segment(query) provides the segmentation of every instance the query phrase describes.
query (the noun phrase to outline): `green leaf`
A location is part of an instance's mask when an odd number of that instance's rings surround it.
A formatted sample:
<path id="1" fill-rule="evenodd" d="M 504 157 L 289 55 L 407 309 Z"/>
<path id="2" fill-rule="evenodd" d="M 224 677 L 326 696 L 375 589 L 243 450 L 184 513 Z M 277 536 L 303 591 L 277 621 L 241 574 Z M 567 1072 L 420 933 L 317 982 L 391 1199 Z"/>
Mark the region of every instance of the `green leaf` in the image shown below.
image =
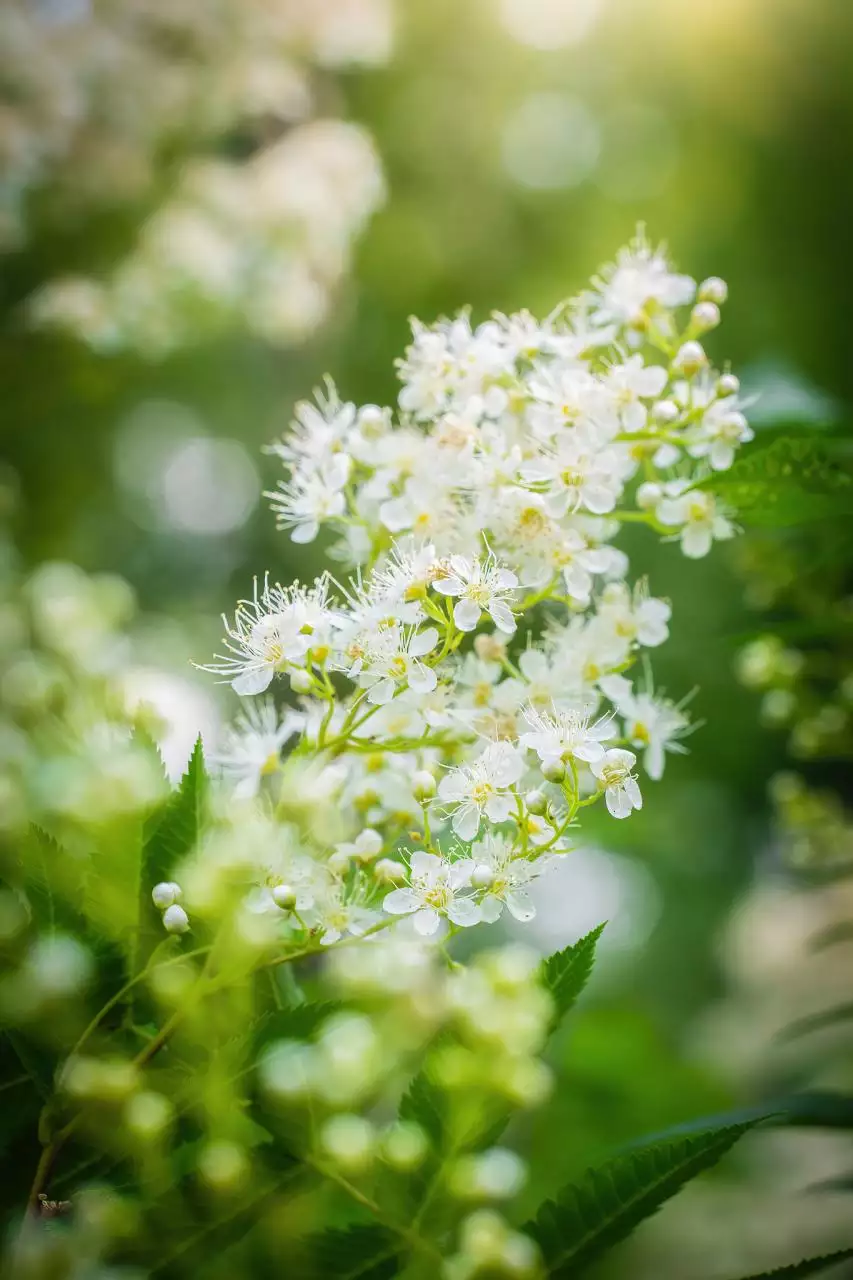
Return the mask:
<path id="1" fill-rule="evenodd" d="M 697 488 L 710 490 L 736 509 L 737 517 L 746 524 L 773 527 L 792 525 L 853 513 L 853 476 L 841 457 L 836 442 L 812 434 L 798 437 L 782 436 L 767 446 L 746 450 L 727 472 L 713 474 L 698 484 Z"/>
<path id="2" fill-rule="evenodd" d="M 197 844 L 204 824 L 209 783 L 205 769 L 202 742 L 199 736 L 179 787 L 148 817 L 143 827 L 138 886 L 138 935 L 133 967 L 133 975 L 141 973 L 164 936 L 161 914 L 153 904 L 151 893 L 155 885 L 171 878 L 176 866 Z"/>
<path id="3" fill-rule="evenodd" d="M 753 1125 L 749 1123 L 714 1130 L 620 1155 L 599 1169 L 590 1169 L 581 1182 L 563 1189 L 554 1201 L 545 1202 L 525 1229 L 539 1243 L 549 1276 L 557 1280 L 573 1280 L 590 1264 L 630 1234 L 640 1222 L 651 1215 L 686 1183 L 717 1162 Z"/>
<path id="4" fill-rule="evenodd" d="M 330 1001 L 322 1002 L 309 1002 L 268 1013 L 258 1022 L 253 1040 L 254 1048 L 253 1057 L 271 1043 L 277 1040 L 287 1039 L 308 1040 L 325 1021 L 341 1011 L 344 1007 L 340 1002 Z"/>
<path id="5" fill-rule="evenodd" d="M 302 1241 L 308 1252 L 302 1266 L 298 1265 L 294 1273 L 289 1268 L 287 1273 L 297 1280 L 389 1280 L 397 1275 L 401 1250 L 399 1240 L 387 1229 L 378 1225 L 356 1225 L 344 1230 L 331 1230 Z"/>
<path id="6" fill-rule="evenodd" d="M 574 1005 L 590 976 L 593 967 L 597 942 L 606 924 L 601 924 L 583 937 L 576 943 L 552 955 L 543 961 L 541 973 L 543 984 L 548 988 L 555 1005 L 554 1026 L 558 1023 Z"/>
<path id="7" fill-rule="evenodd" d="M 778 1034 L 777 1039 L 786 1042 L 814 1032 L 823 1030 L 853 1019 L 853 1001 L 836 1005 L 830 1008 L 799 1019 L 789 1024 Z"/>
<path id="8" fill-rule="evenodd" d="M 430 1077 L 427 1070 L 423 1069 L 415 1075 L 401 1101 L 399 1110 L 400 1118 L 420 1125 L 428 1135 L 436 1149 L 441 1150 L 445 1142 L 445 1115 L 446 1101 L 443 1091 Z"/>
<path id="9" fill-rule="evenodd" d="M 847 1260 L 853 1259 L 853 1248 L 840 1251 L 820 1257 L 804 1260 L 800 1263 L 743 1278 L 743 1280 L 798 1280 L 802 1277 L 807 1277 Z"/>
<path id="10" fill-rule="evenodd" d="M 841 921 L 817 933 L 810 942 L 810 950 L 818 952 L 837 945 L 853 941 L 853 921 Z"/>

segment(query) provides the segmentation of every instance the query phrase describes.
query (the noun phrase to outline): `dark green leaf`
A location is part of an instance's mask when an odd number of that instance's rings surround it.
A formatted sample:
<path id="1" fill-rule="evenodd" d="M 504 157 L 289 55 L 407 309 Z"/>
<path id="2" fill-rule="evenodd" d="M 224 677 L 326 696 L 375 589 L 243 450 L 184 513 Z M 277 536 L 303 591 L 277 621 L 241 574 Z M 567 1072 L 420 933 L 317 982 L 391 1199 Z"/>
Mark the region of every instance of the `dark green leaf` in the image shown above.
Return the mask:
<path id="1" fill-rule="evenodd" d="M 853 1258 L 853 1249 L 847 1249 L 816 1258 L 805 1260 L 797 1264 L 769 1271 L 743 1278 L 743 1280 L 799 1280 L 803 1277 L 811 1276 L 830 1267 Z"/>
<path id="2" fill-rule="evenodd" d="M 805 1189 L 810 1193 L 846 1193 L 853 1192 L 853 1172 L 847 1174 L 826 1179 L 811 1184 Z"/>
<path id="3" fill-rule="evenodd" d="M 696 487 L 711 490 L 736 509 L 738 518 L 747 524 L 779 527 L 853 513 L 853 476 L 844 464 L 835 441 L 810 435 L 798 437 L 782 436 L 766 446 L 748 450 L 738 458 L 728 472 L 712 474 Z"/>
<path id="4" fill-rule="evenodd" d="M 558 1023 L 573 1006 L 590 976 L 594 961 L 597 942 L 606 924 L 601 924 L 574 944 L 548 957 L 542 964 L 542 982 L 550 991 L 555 1007 L 554 1024 Z"/>
<path id="5" fill-rule="evenodd" d="M 357 1225 L 344 1230 L 331 1230 L 303 1241 L 306 1252 L 303 1264 L 288 1274 L 299 1280 L 388 1280 L 397 1275 L 401 1250 L 399 1240 L 387 1229 L 378 1225 Z"/>
<path id="6" fill-rule="evenodd" d="M 255 1055 L 269 1044 L 277 1040 L 288 1039 L 305 1040 L 310 1038 L 325 1021 L 342 1010 L 343 1004 L 333 1001 L 306 1003 L 268 1013 L 260 1020 L 255 1030 L 254 1041 Z"/>
<path id="7" fill-rule="evenodd" d="M 685 1184 L 713 1165 L 753 1126 L 749 1123 L 715 1130 L 623 1154 L 598 1169 L 589 1170 L 582 1181 L 561 1191 L 555 1201 L 545 1202 L 525 1230 L 535 1238 L 543 1254 L 549 1276 L 557 1280 L 572 1280 L 604 1253 L 622 1240 Z"/>
<path id="8" fill-rule="evenodd" d="M 426 1069 L 422 1069 L 412 1080 L 400 1103 L 399 1113 L 401 1119 L 417 1123 L 430 1137 L 434 1146 L 441 1151 L 445 1140 L 445 1112 L 446 1102 L 443 1091 L 439 1087 L 430 1077 Z"/>
<path id="9" fill-rule="evenodd" d="M 843 943 L 853 941 L 853 921 L 842 921 L 821 931 L 812 938 L 809 948 L 815 953 Z"/>

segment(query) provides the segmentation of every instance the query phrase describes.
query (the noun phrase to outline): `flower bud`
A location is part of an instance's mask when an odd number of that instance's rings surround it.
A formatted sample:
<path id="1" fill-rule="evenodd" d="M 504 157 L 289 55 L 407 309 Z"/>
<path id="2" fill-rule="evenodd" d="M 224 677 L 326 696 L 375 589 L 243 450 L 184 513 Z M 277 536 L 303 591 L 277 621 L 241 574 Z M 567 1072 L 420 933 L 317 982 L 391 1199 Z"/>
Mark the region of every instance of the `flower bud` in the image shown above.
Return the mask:
<path id="1" fill-rule="evenodd" d="M 369 1121 L 355 1114 L 339 1114 L 326 1121 L 322 1128 L 320 1135 L 321 1144 L 329 1156 L 338 1164 L 348 1170 L 357 1171 L 365 1167 L 370 1161 L 374 1153 L 375 1133 Z"/>
<path id="2" fill-rule="evenodd" d="M 740 389 L 740 381 L 735 374 L 728 373 L 721 375 L 717 382 L 717 395 L 721 398 L 737 394 Z"/>
<path id="3" fill-rule="evenodd" d="M 200 1176 L 212 1189 L 222 1192 L 234 1190 L 241 1186 L 248 1176 L 250 1165 L 246 1154 L 243 1148 L 232 1142 L 220 1141 L 207 1144 L 200 1154 L 197 1167 Z"/>
<path id="4" fill-rule="evenodd" d="M 541 767 L 541 772 L 546 780 L 553 783 L 560 783 L 566 778 L 566 769 L 564 763 L 558 759 L 545 761 Z"/>
<path id="5" fill-rule="evenodd" d="M 718 326 L 721 319 L 719 307 L 715 303 L 707 301 L 697 303 L 691 314 L 691 326 L 694 331 L 705 332 Z"/>
<path id="6" fill-rule="evenodd" d="M 174 882 L 159 882 L 153 889 L 151 894 L 154 905 L 159 909 L 164 911 L 180 899 L 181 895 L 180 887 Z"/>
<path id="7" fill-rule="evenodd" d="M 678 419 L 680 412 L 678 405 L 672 400 L 668 399 L 664 399 L 657 402 L 652 406 L 651 413 L 653 419 L 661 425 L 671 425 Z"/>
<path id="8" fill-rule="evenodd" d="M 130 1098 L 125 1109 L 125 1121 L 128 1129 L 141 1139 L 152 1140 L 160 1136 L 170 1123 L 173 1113 L 173 1108 L 169 1099 L 160 1093 L 152 1091 L 141 1091 Z"/>
<path id="9" fill-rule="evenodd" d="M 645 482 L 637 488 L 636 498 L 637 506 L 644 511 L 653 510 L 657 505 L 663 496 L 663 488 L 660 484 L 653 482 Z"/>
<path id="10" fill-rule="evenodd" d="M 410 1170 L 421 1164 L 427 1154 L 429 1145 L 426 1135 L 420 1126 L 412 1122 L 401 1121 L 392 1125 L 383 1136 L 381 1147 L 382 1157 L 393 1167 L 402 1171 Z"/>
<path id="11" fill-rule="evenodd" d="M 700 343 L 693 341 L 688 341 L 683 344 L 677 353 L 673 362 L 675 367 L 689 377 L 699 373 L 707 366 L 707 357 Z"/>
<path id="12" fill-rule="evenodd" d="M 374 865 L 374 872 L 378 880 L 385 883 L 399 883 L 405 880 L 407 872 L 404 864 L 394 859 L 382 858 Z"/>
<path id="13" fill-rule="evenodd" d="M 162 919 L 166 931 L 172 934 L 185 934 L 189 929 L 189 919 L 185 910 L 177 904 L 173 904 L 165 910 Z"/>
<path id="14" fill-rule="evenodd" d="M 706 302 L 721 305 L 726 302 L 728 295 L 728 285 L 724 280 L 718 277 L 709 277 L 700 284 L 698 292 L 699 303 Z"/>
<path id="15" fill-rule="evenodd" d="M 435 796 L 437 788 L 436 781 L 432 774 L 425 770 L 417 770 L 413 776 L 412 781 L 412 788 L 415 799 L 421 804 Z"/>
<path id="16" fill-rule="evenodd" d="M 525 799 L 525 805 L 529 813 L 540 816 L 544 814 L 546 810 L 548 801 L 545 793 L 538 789 L 533 789 L 526 794 Z"/>
<path id="17" fill-rule="evenodd" d="M 476 636 L 474 643 L 474 649 L 478 657 L 483 661 L 502 662 L 506 657 L 506 645 L 496 634 L 483 633 Z"/>
<path id="18" fill-rule="evenodd" d="M 477 864 L 471 873 L 470 880 L 471 886 L 475 889 L 487 889 L 491 887 L 495 879 L 495 875 L 492 869 L 486 864 Z"/>
<path id="19" fill-rule="evenodd" d="M 275 903 L 280 909 L 287 912 L 291 911 L 296 907 L 297 899 L 296 893 L 292 886 L 285 884 L 280 884 L 273 887 L 272 892 L 272 896 Z"/>
<path id="20" fill-rule="evenodd" d="M 311 692 L 314 683 L 311 674 L 304 670 L 295 670 L 290 675 L 290 684 L 293 691 L 298 694 L 306 694 Z"/>

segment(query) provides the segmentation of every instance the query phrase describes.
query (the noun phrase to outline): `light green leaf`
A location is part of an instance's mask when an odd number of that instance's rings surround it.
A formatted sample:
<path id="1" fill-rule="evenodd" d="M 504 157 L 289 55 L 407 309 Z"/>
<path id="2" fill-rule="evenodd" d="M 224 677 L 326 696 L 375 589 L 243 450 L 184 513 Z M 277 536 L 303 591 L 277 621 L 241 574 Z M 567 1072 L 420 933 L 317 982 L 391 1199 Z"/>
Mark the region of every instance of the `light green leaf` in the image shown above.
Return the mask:
<path id="1" fill-rule="evenodd" d="M 399 1240 L 387 1229 L 378 1225 L 357 1225 L 343 1230 L 331 1230 L 305 1240 L 306 1256 L 302 1266 L 297 1265 L 295 1272 L 287 1272 L 297 1280 L 381 1280 L 390 1280 L 398 1274 L 398 1266 L 401 1249 Z"/>
<path id="2" fill-rule="evenodd" d="M 540 1245 L 548 1275 L 557 1280 L 572 1280 L 594 1261 L 622 1240 L 685 1184 L 713 1165 L 753 1126 L 749 1123 L 714 1130 L 620 1155 L 602 1167 L 589 1170 L 582 1181 L 561 1191 L 554 1201 L 545 1202 L 525 1229 Z"/>

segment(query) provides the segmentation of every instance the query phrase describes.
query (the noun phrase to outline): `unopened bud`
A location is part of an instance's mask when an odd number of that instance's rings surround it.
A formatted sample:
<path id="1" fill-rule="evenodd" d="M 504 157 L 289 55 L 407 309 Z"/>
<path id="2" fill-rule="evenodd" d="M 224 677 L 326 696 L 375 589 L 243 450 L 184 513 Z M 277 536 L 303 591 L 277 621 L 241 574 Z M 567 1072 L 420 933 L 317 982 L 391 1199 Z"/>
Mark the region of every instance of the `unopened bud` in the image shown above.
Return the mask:
<path id="1" fill-rule="evenodd" d="M 185 910 L 177 904 L 173 904 L 166 909 L 162 917 L 164 926 L 167 932 L 174 934 L 183 934 L 187 932 L 190 926 L 188 916 Z"/>
<path id="2" fill-rule="evenodd" d="M 544 792 L 538 789 L 532 789 L 525 797 L 525 805 L 529 813 L 540 816 L 544 814 L 546 810 L 548 801 Z"/>
<path id="3" fill-rule="evenodd" d="M 181 891 L 179 886 L 174 882 L 159 882 L 153 889 L 151 894 L 154 905 L 159 909 L 164 911 L 178 901 L 181 896 Z"/>
<path id="4" fill-rule="evenodd" d="M 385 858 L 380 860 L 375 864 L 374 873 L 381 882 L 390 883 L 397 883 L 403 881 L 406 876 L 406 867 L 402 863 L 392 859 Z"/>
<path id="5" fill-rule="evenodd" d="M 436 782 L 434 776 L 426 770 L 417 770 L 413 776 L 412 781 L 412 788 L 415 799 L 420 803 L 430 799 L 435 796 L 437 788 Z"/>
<path id="6" fill-rule="evenodd" d="M 491 887 L 495 879 L 495 875 L 492 869 L 486 864 L 477 864 L 471 873 L 470 880 L 471 886 L 476 889 L 487 889 Z"/>
<path id="7" fill-rule="evenodd" d="M 293 691 L 298 694 L 306 694 L 312 691 L 313 685 L 313 679 L 309 672 L 302 670 L 295 670 L 290 675 L 290 684 Z"/>
<path id="8" fill-rule="evenodd" d="M 720 398 L 735 395 L 740 391 L 740 381 L 736 375 L 728 373 L 720 376 L 717 382 L 716 392 Z"/>
<path id="9" fill-rule="evenodd" d="M 166 1129 L 172 1119 L 173 1109 L 171 1102 L 163 1094 L 152 1091 L 141 1091 L 130 1098 L 125 1109 L 125 1120 L 128 1128 L 139 1138 L 149 1140 L 156 1138 Z"/>
<path id="10" fill-rule="evenodd" d="M 705 332 L 718 326 L 721 319 L 719 307 L 713 302 L 707 301 L 698 303 L 693 309 L 691 315 L 692 330 L 699 332 Z"/>
<path id="11" fill-rule="evenodd" d="M 376 1135 L 370 1122 L 360 1116 L 353 1114 L 339 1114 L 326 1121 L 322 1128 L 320 1136 L 322 1146 L 330 1157 L 338 1164 L 346 1169 L 356 1171 L 365 1167 L 370 1161 L 373 1155 Z"/>
<path id="12" fill-rule="evenodd" d="M 203 1180 L 216 1191 L 227 1191 L 238 1188 L 247 1178 L 249 1171 L 249 1162 L 243 1148 L 232 1142 L 221 1141 L 209 1143 L 200 1154 L 198 1161 L 198 1171 Z"/>
<path id="13" fill-rule="evenodd" d="M 636 494 L 636 502 L 638 507 L 642 510 L 646 511 L 654 509 L 660 501 L 663 495 L 663 489 L 660 484 L 653 482 L 645 482 L 638 487 Z"/>
<path id="14" fill-rule="evenodd" d="M 662 425 L 671 425 L 678 419 L 680 412 L 678 405 L 672 400 L 666 399 L 657 402 L 652 406 L 651 413 L 654 420 Z"/>
<path id="15" fill-rule="evenodd" d="M 296 907 L 297 899 L 297 895 L 293 887 L 287 884 L 280 884 L 273 887 L 272 892 L 272 896 L 275 903 L 278 907 L 284 911 L 291 911 Z"/>
<path id="16" fill-rule="evenodd" d="M 391 1126 L 383 1137 L 381 1149 L 383 1158 L 395 1168 L 402 1171 L 413 1169 L 421 1163 L 427 1154 L 429 1145 L 426 1135 L 420 1126 L 412 1122 L 400 1121 Z"/>
<path id="17" fill-rule="evenodd" d="M 546 780 L 553 783 L 560 783 L 566 778 L 566 769 L 564 763 L 558 759 L 546 761 L 541 767 L 541 772 Z"/>
<path id="18" fill-rule="evenodd" d="M 724 304 L 728 297 L 728 286 L 725 280 L 718 277 L 709 277 L 700 284 L 698 292 L 699 303 L 707 302 L 719 305 Z"/>
<path id="19" fill-rule="evenodd" d="M 674 362 L 675 367 L 689 377 L 698 373 L 707 366 L 707 357 L 700 343 L 692 340 L 684 343 L 676 354 Z"/>
<path id="20" fill-rule="evenodd" d="M 481 633 L 474 639 L 474 651 L 482 661 L 502 662 L 506 657 L 506 645 L 500 638 L 493 633 Z"/>

